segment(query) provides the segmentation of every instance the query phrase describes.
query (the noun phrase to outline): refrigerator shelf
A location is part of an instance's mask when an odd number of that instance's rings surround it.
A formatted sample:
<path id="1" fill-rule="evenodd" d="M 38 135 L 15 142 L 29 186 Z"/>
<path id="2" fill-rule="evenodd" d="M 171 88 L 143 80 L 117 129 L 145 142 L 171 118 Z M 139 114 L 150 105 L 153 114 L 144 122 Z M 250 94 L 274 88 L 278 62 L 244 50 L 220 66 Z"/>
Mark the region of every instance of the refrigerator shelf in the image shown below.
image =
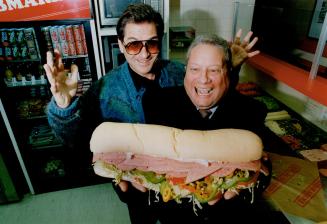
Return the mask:
<path id="1" fill-rule="evenodd" d="M 42 85 L 46 85 L 47 83 L 47 81 L 43 75 L 41 75 L 39 80 L 34 78 L 36 77 L 32 76 L 30 81 L 26 80 L 26 79 L 24 76 L 21 81 L 17 81 L 15 77 L 13 77 L 11 81 L 9 81 L 6 79 L 4 79 L 4 81 L 8 88 L 9 87 L 14 87 L 29 86 Z"/>
<path id="2" fill-rule="evenodd" d="M 32 149 L 35 150 L 42 150 L 53 149 L 62 148 L 63 146 L 62 144 L 58 143 L 54 144 L 50 145 L 51 144 L 40 146 L 36 146 L 32 145 Z"/>
<path id="3" fill-rule="evenodd" d="M 23 117 L 19 117 L 20 120 L 24 120 L 26 121 L 35 120 L 45 119 L 48 117 L 45 115 L 39 115 L 41 116 L 37 116 Z"/>
<path id="4" fill-rule="evenodd" d="M 39 116 L 35 116 L 23 117 L 19 117 L 19 119 L 24 120 L 34 120 L 41 119 L 45 119 L 48 117 L 45 115 L 41 115 Z"/>
<path id="5" fill-rule="evenodd" d="M 38 59 L 20 59 L 8 60 L 4 60 L 1 62 L 10 63 L 19 63 L 34 62 L 40 62 L 41 58 L 36 58 Z"/>
<path id="6" fill-rule="evenodd" d="M 84 54 L 86 55 L 78 55 L 68 56 L 64 56 L 62 57 L 63 61 L 65 59 L 69 59 L 84 58 L 88 58 L 89 57 L 88 54 Z"/>

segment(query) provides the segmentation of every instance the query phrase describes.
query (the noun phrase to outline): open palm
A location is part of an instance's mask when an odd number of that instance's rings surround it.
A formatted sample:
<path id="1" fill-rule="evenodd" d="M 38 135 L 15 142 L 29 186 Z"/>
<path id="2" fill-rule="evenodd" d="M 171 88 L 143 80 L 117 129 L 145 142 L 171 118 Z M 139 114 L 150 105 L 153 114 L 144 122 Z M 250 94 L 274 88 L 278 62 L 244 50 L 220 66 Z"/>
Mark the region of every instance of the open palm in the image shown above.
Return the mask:
<path id="1" fill-rule="evenodd" d="M 244 38 L 242 42 L 241 41 L 242 30 L 240 29 L 237 33 L 235 37 L 234 41 L 231 45 L 232 62 L 232 66 L 235 68 L 242 65 L 246 59 L 247 59 L 256 55 L 260 53 L 260 52 L 261 51 L 257 50 L 252 51 L 253 46 L 255 45 L 259 38 L 255 37 L 250 42 L 251 37 L 253 33 L 252 31 L 248 32 L 246 36 Z"/>
<path id="2" fill-rule="evenodd" d="M 48 79 L 51 86 L 50 89 L 53 95 L 58 106 L 62 108 L 65 108 L 69 106 L 73 97 L 75 96 L 77 91 L 77 87 L 78 67 L 74 64 L 71 65 L 70 71 L 64 68 L 64 64 L 62 63 L 62 59 L 59 51 L 55 49 L 54 56 L 51 52 L 47 52 L 47 63 L 43 66 L 45 70 Z"/>

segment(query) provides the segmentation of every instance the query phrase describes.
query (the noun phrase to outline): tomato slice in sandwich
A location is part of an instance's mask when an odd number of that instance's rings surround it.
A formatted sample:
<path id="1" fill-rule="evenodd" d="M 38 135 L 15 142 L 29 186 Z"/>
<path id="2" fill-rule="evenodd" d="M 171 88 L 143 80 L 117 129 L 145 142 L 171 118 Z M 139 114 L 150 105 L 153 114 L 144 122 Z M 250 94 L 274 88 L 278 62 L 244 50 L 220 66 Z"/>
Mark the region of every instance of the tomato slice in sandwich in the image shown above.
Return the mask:
<path id="1" fill-rule="evenodd" d="M 167 179 L 174 185 L 180 184 L 184 184 L 185 182 L 185 177 L 171 177 Z"/>

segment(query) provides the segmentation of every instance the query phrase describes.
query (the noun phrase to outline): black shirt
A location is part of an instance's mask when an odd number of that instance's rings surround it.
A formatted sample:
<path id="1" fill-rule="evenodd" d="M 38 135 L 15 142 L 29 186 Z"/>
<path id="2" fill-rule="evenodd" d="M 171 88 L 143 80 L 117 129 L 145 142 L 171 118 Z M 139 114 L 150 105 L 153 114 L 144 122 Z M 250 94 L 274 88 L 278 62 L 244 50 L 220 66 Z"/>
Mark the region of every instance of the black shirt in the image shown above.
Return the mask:
<path id="1" fill-rule="evenodd" d="M 132 79 L 134 83 L 134 85 L 137 91 L 139 91 L 142 87 L 146 89 L 158 88 L 159 86 L 159 84 L 160 72 L 158 72 L 154 71 L 155 77 L 155 79 L 153 80 L 151 80 L 138 74 L 135 71 L 134 72 L 128 64 L 129 71 L 131 75 Z"/>

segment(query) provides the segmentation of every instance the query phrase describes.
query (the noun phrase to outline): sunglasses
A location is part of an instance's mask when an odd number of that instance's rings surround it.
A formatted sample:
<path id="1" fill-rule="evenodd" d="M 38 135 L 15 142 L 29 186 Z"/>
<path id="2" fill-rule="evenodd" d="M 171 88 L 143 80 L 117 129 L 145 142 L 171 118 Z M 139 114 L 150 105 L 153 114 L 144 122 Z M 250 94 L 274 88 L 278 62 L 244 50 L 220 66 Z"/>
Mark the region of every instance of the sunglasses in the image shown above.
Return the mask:
<path id="1" fill-rule="evenodd" d="M 126 44 L 124 42 L 124 46 L 125 48 L 127 53 L 131 55 L 135 55 L 139 54 L 143 47 L 145 47 L 148 53 L 154 54 L 159 53 L 159 40 L 139 40 L 137 41 L 133 41 Z"/>

